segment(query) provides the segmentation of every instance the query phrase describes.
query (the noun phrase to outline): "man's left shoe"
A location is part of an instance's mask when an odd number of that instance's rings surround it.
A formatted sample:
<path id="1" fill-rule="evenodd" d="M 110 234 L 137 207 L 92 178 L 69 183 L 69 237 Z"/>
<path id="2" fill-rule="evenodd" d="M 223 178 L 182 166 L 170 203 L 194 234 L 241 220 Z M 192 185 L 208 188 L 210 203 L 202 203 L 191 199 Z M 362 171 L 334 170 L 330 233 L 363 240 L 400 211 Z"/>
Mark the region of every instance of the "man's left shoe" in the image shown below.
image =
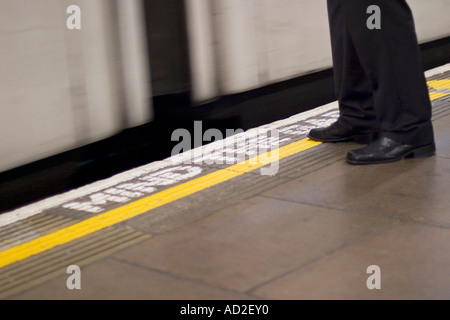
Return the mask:
<path id="1" fill-rule="evenodd" d="M 411 157 L 426 157 L 434 155 L 436 151 L 435 143 L 421 146 L 417 146 L 400 143 L 384 136 L 383 136 L 378 139 L 366 146 L 366 147 L 354 150 L 348 152 L 346 159 L 348 163 L 357 165 L 372 164 L 376 164 L 392 162 Z"/>

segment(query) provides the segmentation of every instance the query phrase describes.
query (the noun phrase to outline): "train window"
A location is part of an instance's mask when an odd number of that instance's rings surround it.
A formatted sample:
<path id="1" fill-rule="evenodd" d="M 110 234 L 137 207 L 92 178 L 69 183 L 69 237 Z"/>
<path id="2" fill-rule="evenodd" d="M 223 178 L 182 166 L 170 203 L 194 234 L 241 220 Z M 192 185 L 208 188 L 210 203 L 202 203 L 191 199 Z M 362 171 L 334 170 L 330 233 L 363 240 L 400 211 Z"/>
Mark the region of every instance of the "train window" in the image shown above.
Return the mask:
<path id="1" fill-rule="evenodd" d="M 190 86 L 189 65 L 185 11 L 183 0 L 144 0 L 147 28 L 148 42 L 152 83 L 152 91 L 154 96 L 159 96 L 183 92 L 187 92 Z"/>

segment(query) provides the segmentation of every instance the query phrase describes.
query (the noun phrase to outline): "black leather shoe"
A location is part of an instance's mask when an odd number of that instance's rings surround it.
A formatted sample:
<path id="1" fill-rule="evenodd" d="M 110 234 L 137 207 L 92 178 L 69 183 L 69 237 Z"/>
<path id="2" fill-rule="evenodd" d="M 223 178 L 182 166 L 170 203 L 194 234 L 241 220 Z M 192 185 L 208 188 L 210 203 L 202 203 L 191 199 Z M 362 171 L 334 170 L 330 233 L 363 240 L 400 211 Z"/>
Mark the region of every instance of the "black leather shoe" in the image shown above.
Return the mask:
<path id="1" fill-rule="evenodd" d="M 348 163 L 357 165 L 370 164 L 376 164 L 392 162 L 411 157 L 426 157 L 434 155 L 436 150 L 435 143 L 422 146 L 409 145 L 397 142 L 387 137 L 383 136 L 363 148 L 349 151 L 346 159 Z"/>
<path id="2" fill-rule="evenodd" d="M 337 121 L 327 127 L 323 128 L 318 128 L 310 130 L 308 137 L 313 140 L 323 142 L 338 142 L 355 141 L 359 143 L 366 144 L 370 143 L 378 138 L 378 133 L 366 133 L 357 131 L 351 127 L 343 124 Z"/>

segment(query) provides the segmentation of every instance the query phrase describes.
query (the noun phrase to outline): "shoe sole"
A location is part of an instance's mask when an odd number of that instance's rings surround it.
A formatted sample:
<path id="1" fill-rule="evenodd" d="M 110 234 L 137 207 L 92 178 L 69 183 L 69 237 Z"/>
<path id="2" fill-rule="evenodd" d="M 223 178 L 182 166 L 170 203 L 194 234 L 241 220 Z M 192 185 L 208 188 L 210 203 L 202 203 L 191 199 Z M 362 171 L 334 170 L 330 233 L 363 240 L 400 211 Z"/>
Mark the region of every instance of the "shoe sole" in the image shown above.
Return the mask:
<path id="1" fill-rule="evenodd" d="M 312 140 L 327 143 L 328 143 L 349 142 L 354 141 L 361 144 L 368 144 L 374 141 L 378 138 L 378 134 L 364 134 L 360 135 L 356 135 L 344 138 L 328 139 L 321 139 L 307 135 L 308 138 Z"/>
<path id="2" fill-rule="evenodd" d="M 406 158 L 420 158 L 429 157 L 433 156 L 436 152 L 436 148 L 435 143 L 432 144 L 420 147 L 416 149 L 414 149 L 407 153 L 399 157 L 385 160 L 375 161 L 360 161 L 348 159 L 346 159 L 347 163 L 355 165 L 360 165 L 379 164 L 396 162 Z"/>

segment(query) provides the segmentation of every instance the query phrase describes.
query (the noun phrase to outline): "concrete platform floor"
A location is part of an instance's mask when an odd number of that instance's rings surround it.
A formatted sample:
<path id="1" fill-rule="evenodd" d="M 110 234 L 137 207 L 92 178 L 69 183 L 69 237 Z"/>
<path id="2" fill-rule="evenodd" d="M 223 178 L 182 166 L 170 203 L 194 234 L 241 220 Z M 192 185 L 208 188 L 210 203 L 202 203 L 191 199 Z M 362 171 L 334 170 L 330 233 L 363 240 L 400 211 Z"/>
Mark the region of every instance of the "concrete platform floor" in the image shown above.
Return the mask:
<path id="1" fill-rule="evenodd" d="M 359 299 L 363 300 L 400 299 L 450 299 L 450 113 L 441 112 L 434 119 L 437 148 L 437 154 L 429 158 L 405 160 L 389 164 L 365 166 L 354 166 L 344 163 L 346 151 L 360 147 L 357 143 L 323 144 L 280 161 L 280 170 L 276 176 L 261 176 L 258 171 L 248 173 L 183 198 L 121 223 L 112 228 L 138 233 L 135 241 L 123 242 L 82 258 L 72 252 L 82 247 L 79 239 L 62 249 L 64 254 L 52 258 L 50 249 L 46 263 L 29 267 L 31 258 L 0 269 L 0 276 L 16 281 L 11 274 L 23 269 L 21 278 L 31 275 L 26 270 L 35 269 L 29 279 L 4 291 L 4 299 L 51 299 L 240 300 Z M 68 277 L 65 266 L 76 264 L 81 267 L 81 290 L 69 290 L 66 285 Z M 434 110 L 450 110 L 449 95 L 433 101 Z M 114 242 L 110 228 L 91 236 Z M 378 274 L 380 289 L 368 289 L 367 280 Z M 378 266 L 380 273 L 368 273 L 369 266 Z M 54 270 L 48 265 L 59 265 Z"/>

